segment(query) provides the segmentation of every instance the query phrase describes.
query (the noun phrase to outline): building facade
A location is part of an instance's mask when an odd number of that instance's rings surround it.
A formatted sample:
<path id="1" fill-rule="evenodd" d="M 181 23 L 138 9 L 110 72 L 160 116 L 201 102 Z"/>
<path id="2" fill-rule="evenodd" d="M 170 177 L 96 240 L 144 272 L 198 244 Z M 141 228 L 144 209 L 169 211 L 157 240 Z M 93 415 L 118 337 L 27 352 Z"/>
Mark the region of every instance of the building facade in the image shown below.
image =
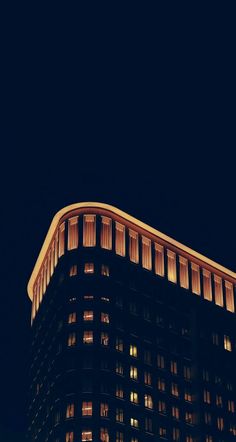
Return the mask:
<path id="1" fill-rule="evenodd" d="M 116 208 L 102 203 L 79 203 L 64 208 L 54 217 L 28 284 L 28 293 L 32 303 L 32 349 L 30 373 L 30 394 L 28 440 L 42 442 L 83 442 L 87 441 L 120 442 L 174 441 L 187 442 L 225 442 L 236 441 L 236 349 L 235 291 L 236 274 Z"/>

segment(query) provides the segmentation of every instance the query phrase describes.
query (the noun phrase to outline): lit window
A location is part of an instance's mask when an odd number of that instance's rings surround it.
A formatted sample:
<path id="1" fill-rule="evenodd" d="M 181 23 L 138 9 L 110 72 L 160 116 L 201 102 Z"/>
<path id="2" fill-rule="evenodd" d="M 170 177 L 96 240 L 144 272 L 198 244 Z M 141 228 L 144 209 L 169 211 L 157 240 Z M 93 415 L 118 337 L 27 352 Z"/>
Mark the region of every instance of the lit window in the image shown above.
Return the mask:
<path id="1" fill-rule="evenodd" d="M 165 380 L 162 378 L 158 378 L 157 386 L 159 391 L 165 391 L 166 386 L 165 384 Z"/>
<path id="2" fill-rule="evenodd" d="M 74 332 L 75 333 L 71 333 L 69 334 L 67 343 L 68 347 L 75 346 L 76 344 L 76 333 Z"/>
<path id="3" fill-rule="evenodd" d="M 231 341 L 229 336 L 225 335 L 224 336 L 224 349 L 231 352 L 232 350 L 232 346 Z"/>
<path id="4" fill-rule="evenodd" d="M 229 411 L 233 413 L 235 412 L 235 404 L 233 400 L 228 400 L 228 411 Z"/>
<path id="5" fill-rule="evenodd" d="M 178 386 L 177 384 L 172 382 L 171 385 L 171 394 L 174 396 L 178 397 L 179 395 L 179 391 Z"/>
<path id="6" fill-rule="evenodd" d="M 219 431 L 223 431 L 224 427 L 224 421 L 222 417 L 217 417 L 217 427 Z"/>
<path id="7" fill-rule="evenodd" d="M 164 369 L 165 367 L 165 363 L 164 356 L 163 356 L 159 354 L 157 356 L 157 367 L 161 369 Z"/>
<path id="8" fill-rule="evenodd" d="M 176 283 L 177 279 L 176 262 L 176 254 L 172 251 L 168 249 L 167 250 L 168 268 L 168 280 L 172 282 Z"/>
<path id="9" fill-rule="evenodd" d="M 130 229 L 129 230 L 129 256 L 131 261 L 135 263 L 138 263 L 139 261 L 139 257 L 138 238 L 138 233 Z"/>
<path id="10" fill-rule="evenodd" d="M 84 331 L 83 338 L 83 343 L 86 344 L 92 344 L 93 342 L 93 331 Z"/>
<path id="11" fill-rule="evenodd" d="M 83 224 L 83 246 L 86 247 L 94 247 L 96 244 L 96 215 L 84 215 Z"/>
<path id="12" fill-rule="evenodd" d="M 66 435 L 66 439 L 65 437 L 66 442 L 74 442 L 74 432 L 67 432 Z"/>
<path id="13" fill-rule="evenodd" d="M 107 403 L 101 403 L 100 406 L 100 416 L 103 417 L 108 417 L 109 407 Z"/>
<path id="14" fill-rule="evenodd" d="M 172 374 L 178 375 L 177 374 L 177 370 L 178 372 L 177 367 L 177 362 L 172 360 L 171 359 L 171 364 L 169 365 L 171 365 L 170 369 Z"/>
<path id="15" fill-rule="evenodd" d="M 124 348 L 123 341 L 121 338 L 116 338 L 116 350 L 122 352 L 123 352 Z"/>
<path id="16" fill-rule="evenodd" d="M 158 412 L 162 414 L 166 414 L 166 403 L 164 401 L 160 400 L 158 402 Z"/>
<path id="17" fill-rule="evenodd" d="M 139 428 L 139 421 L 138 420 L 134 418 L 130 418 L 130 424 L 132 427 Z"/>
<path id="18" fill-rule="evenodd" d="M 131 442 L 139 442 L 137 437 L 131 437 Z"/>
<path id="19" fill-rule="evenodd" d="M 223 406 L 222 396 L 221 396 L 217 394 L 216 397 L 216 405 L 217 407 L 222 408 Z"/>
<path id="20" fill-rule="evenodd" d="M 120 255 L 121 256 L 125 256 L 125 226 L 117 222 L 115 224 L 116 237 L 115 240 L 115 244 L 116 254 Z"/>
<path id="21" fill-rule="evenodd" d="M 106 428 L 101 428 L 100 431 L 100 441 L 103 442 L 109 442 L 109 436 L 108 429 Z"/>
<path id="22" fill-rule="evenodd" d="M 204 403 L 206 403 L 210 404 L 211 400 L 210 399 L 210 392 L 208 390 L 204 389 L 203 394 L 203 399 Z"/>
<path id="23" fill-rule="evenodd" d="M 137 367 L 131 366 L 130 367 L 130 378 L 136 380 L 138 379 L 138 372 Z"/>
<path id="24" fill-rule="evenodd" d="M 122 363 L 118 361 L 116 363 L 116 373 L 120 375 L 123 375 L 124 373 L 124 368 Z"/>
<path id="25" fill-rule="evenodd" d="M 83 320 L 86 321 L 93 321 L 94 315 L 93 316 L 93 311 L 84 311 L 83 314 Z"/>
<path id="26" fill-rule="evenodd" d="M 110 299 L 107 297 L 103 297 L 105 296 L 101 297 L 101 301 L 110 302 Z"/>
<path id="27" fill-rule="evenodd" d="M 186 438 L 186 442 L 194 442 L 193 439 L 194 438 L 190 435 L 187 435 Z"/>
<path id="28" fill-rule="evenodd" d="M 70 267 L 69 275 L 70 277 L 78 275 L 77 274 L 77 265 L 74 265 Z"/>
<path id="29" fill-rule="evenodd" d="M 175 426 L 172 431 L 172 437 L 173 441 L 178 442 L 180 442 L 180 432 L 179 428 L 175 428 Z"/>
<path id="30" fill-rule="evenodd" d="M 130 401 L 133 403 L 138 404 L 139 400 L 138 399 L 138 393 L 134 391 L 131 391 L 130 394 Z"/>
<path id="31" fill-rule="evenodd" d="M 133 345 L 130 345 L 130 356 L 132 356 L 136 358 L 137 358 L 137 346 Z"/>
<path id="32" fill-rule="evenodd" d="M 185 388 L 184 393 L 184 399 L 185 401 L 192 402 L 192 394 L 189 388 Z"/>
<path id="33" fill-rule="evenodd" d="M 107 313 L 101 312 L 101 322 L 109 324 L 109 314 Z"/>
<path id="34" fill-rule="evenodd" d="M 76 312 L 72 312 L 74 313 L 70 313 L 68 317 L 68 324 L 75 323 L 76 321 Z"/>
<path id="35" fill-rule="evenodd" d="M 84 295 L 83 299 L 84 297 L 84 300 L 93 300 L 94 298 L 94 296 L 92 295 Z"/>
<path id="36" fill-rule="evenodd" d="M 110 275 L 110 273 L 109 266 L 105 265 L 102 265 L 101 268 L 101 275 L 109 277 Z"/>
<path id="37" fill-rule="evenodd" d="M 92 441 L 92 431 L 90 430 L 85 430 L 83 431 L 82 432 L 82 442 L 88 442 Z"/>
<path id="38" fill-rule="evenodd" d="M 236 435 L 236 425 L 231 423 L 230 422 L 229 429 L 230 433 L 232 433 L 235 437 Z"/>
<path id="39" fill-rule="evenodd" d="M 203 271 L 203 290 L 204 298 L 207 300 L 212 301 L 212 289 L 211 274 L 209 271 L 203 268 L 202 273 Z"/>
<path id="40" fill-rule="evenodd" d="M 66 412 L 66 417 L 67 419 L 75 417 L 74 416 L 74 403 L 71 403 L 67 405 Z"/>
<path id="41" fill-rule="evenodd" d="M 101 247 L 105 249 L 110 250 L 112 249 L 112 221 L 110 218 L 103 216 L 101 218 L 101 235 L 100 237 Z"/>
<path id="42" fill-rule="evenodd" d="M 77 216 L 70 218 L 68 221 L 68 250 L 70 250 L 78 248 L 78 216 Z"/>
<path id="43" fill-rule="evenodd" d="M 51 252 L 51 257 L 50 261 L 51 265 L 50 268 L 51 266 L 50 272 L 51 276 L 52 276 L 54 272 L 54 268 L 55 262 L 54 264 L 55 248 L 55 240 L 52 241 Z"/>
<path id="44" fill-rule="evenodd" d="M 172 417 L 176 419 L 177 420 L 179 420 L 180 413 L 179 412 L 179 408 L 175 406 L 172 406 Z"/>
<path id="45" fill-rule="evenodd" d="M 144 381 L 145 385 L 147 385 L 151 386 L 152 382 L 152 377 L 150 372 L 145 371 L 144 374 Z"/>
<path id="46" fill-rule="evenodd" d="M 117 431 L 116 434 L 116 442 L 124 442 L 124 436 L 122 432 Z"/>
<path id="47" fill-rule="evenodd" d="M 234 312 L 235 310 L 234 303 L 234 299 L 233 284 L 227 281 L 225 281 L 225 289 L 226 305 L 226 309 L 231 312 Z"/>
<path id="48" fill-rule="evenodd" d="M 84 401 L 83 403 L 82 401 L 82 416 L 92 416 L 92 411 L 93 413 L 92 406 L 92 402 L 88 402 Z"/>
<path id="49" fill-rule="evenodd" d="M 164 276 L 164 249 L 162 245 L 156 243 L 154 244 L 155 250 L 155 273 L 160 276 Z"/>
<path id="50" fill-rule="evenodd" d="M 93 274 L 94 272 L 94 263 L 85 263 L 84 266 L 84 273 L 87 274 Z"/>
<path id="51" fill-rule="evenodd" d="M 117 385 L 116 386 L 116 397 L 123 398 L 124 398 L 124 394 L 123 387 L 119 384 Z"/>
<path id="52" fill-rule="evenodd" d="M 212 418 L 210 413 L 209 412 L 205 412 L 204 415 L 204 421 L 206 425 L 211 425 L 212 421 Z"/>
<path id="53" fill-rule="evenodd" d="M 216 305 L 223 307 L 223 293 L 222 282 L 222 278 L 217 275 L 214 274 L 214 278 L 215 296 L 215 301 Z"/>
<path id="54" fill-rule="evenodd" d="M 166 438 L 167 434 L 167 431 L 165 427 L 159 427 L 159 435 L 162 437 Z"/>
<path id="55" fill-rule="evenodd" d="M 179 270 L 180 286 L 186 289 L 190 288 L 189 287 L 189 283 L 188 266 L 188 260 L 185 258 L 181 256 L 179 256 Z"/>
<path id="56" fill-rule="evenodd" d="M 151 418 L 145 418 L 145 431 L 150 432 L 154 431 L 153 430 L 153 423 Z"/>
<path id="57" fill-rule="evenodd" d="M 200 295 L 201 291 L 200 286 L 200 270 L 198 265 L 194 263 L 191 263 L 192 275 L 192 292 L 198 295 Z"/>
<path id="58" fill-rule="evenodd" d="M 61 257 L 65 252 L 65 222 L 63 222 L 59 227 L 59 255 L 57 256 Z"/>
<path id="59" fill-rule="evenodd" d="M 153 409 L 153 401 L 151 395 L 145 394 L 144 397 L 144 403 L 146 408 Z"/>
<path id="60" fill-rule="evenodd" d="M 100 341 L 101 345 L 108 346 L 109 344 L 109 337 L 108 333 L 102 332 L 101 333 L 101 339 Z"/>
<path id="61" fill-rule="evenodd" d="M 194 423 L 193 414 L 192 412 L 186 411 L 185 414 L 185 420 L 188 424 L 192 424 Z"/>
<path id="62" fill-rule="evenodd" d="M 142 237 L 142 267 L 148 270 L 151 270 L 152 266 L 151 253 L 151 240 L 143 236 Z"/>
<path id="63" fill-rule="evenodd" d="M 123 409 L 119 408 L 116 408 L 116 421 L 119 422 L 123 423 L 124 421 L 124 413 Z"/>

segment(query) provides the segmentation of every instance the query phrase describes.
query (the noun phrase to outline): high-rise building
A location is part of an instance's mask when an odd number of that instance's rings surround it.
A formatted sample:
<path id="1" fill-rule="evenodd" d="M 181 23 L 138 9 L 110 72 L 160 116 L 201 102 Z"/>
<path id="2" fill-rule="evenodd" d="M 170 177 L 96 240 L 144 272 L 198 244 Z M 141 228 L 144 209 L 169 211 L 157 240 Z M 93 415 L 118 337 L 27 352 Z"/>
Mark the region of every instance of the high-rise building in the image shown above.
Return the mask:
<path id="1" fill-rule="evenodd" d="M 236 366 L 235 273 L 116 208 L 102 203 L 79 203 L 64 208 L 54 217 L 36 263 L 28 285 L 28 291 L 32 304 L 32 358 L 30 370 L 29 441 L 48 442 L 78 442 L 82 441 L 125 442 L 177 441 L 184 442 L 228 442 L 236 440 Z"/>

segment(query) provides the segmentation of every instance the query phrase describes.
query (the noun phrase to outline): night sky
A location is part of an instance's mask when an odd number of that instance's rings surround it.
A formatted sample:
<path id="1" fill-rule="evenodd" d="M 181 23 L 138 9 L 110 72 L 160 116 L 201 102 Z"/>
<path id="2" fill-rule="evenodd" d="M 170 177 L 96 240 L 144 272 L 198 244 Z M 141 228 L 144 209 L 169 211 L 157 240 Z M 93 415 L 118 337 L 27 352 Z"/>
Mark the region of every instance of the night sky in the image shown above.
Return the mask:
<path id="1" fill-rule="evenodd" d="M 221 29 L 214 29 L 207 39 L 193 37 L 192 41 L 181 31 L 172 39 L 165 34 L 161 40 L 154 39 L 151 46 L 141 41 L 141 30 L 127 39 L 116 39 L 113 47 L 107 35 L 101 31 L 102 44 L 87 33 L 72 46 L 63 42 L 63 30 L 40 40 L 42 31 L 38 25 L 34 34 L 32 23 L 26 31 L 18 27 L 19 34 L 6 33 L 7 49 L 4 77 L 2 132 L 1 193 L 2 212 L 1 219 L 2 280 L 0 306 L 1 316 L 0 327 L 1 347 L 0 442 L 24 442 L 28 383 L 28 354 L 30 346 L 30 304 L 26 290 L 28 280 L 54 214 L 63 207 L 72 203 L 86 201 L 99 201 L 114 205 L 233 270 L 236 270 L 235 199 L 235 121 L 233 76 L 229 42 L 231 37 L 229 28 L 224 34 L 225 42 L 221 43 Z M 204 22 L 202 31 L 208 27 Z M 59 40 L 55 46 L 56 34 Z"/>

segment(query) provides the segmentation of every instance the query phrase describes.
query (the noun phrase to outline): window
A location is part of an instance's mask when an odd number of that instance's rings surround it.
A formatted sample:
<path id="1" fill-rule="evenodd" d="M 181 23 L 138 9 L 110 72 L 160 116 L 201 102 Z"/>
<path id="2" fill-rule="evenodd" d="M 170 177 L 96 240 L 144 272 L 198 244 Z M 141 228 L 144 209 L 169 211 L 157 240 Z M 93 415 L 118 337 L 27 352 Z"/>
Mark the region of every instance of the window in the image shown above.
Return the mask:
<path id="1" fill-rule="evenodd" d="M 116 237 L 115 240 L 115 244 L 116 254 L 120 255 L 121 256 L 125 256 L 125 226 L 117 222 L 115 224 Z"/>
<path id="2" fill-rule="evenodd" d="M 109 436 L 108 429 L 106 428 L 101 428 L 100 431 L 100 441 L 105 442 L 109 442 Z"/>
<path id="3" fill-rule="evenodd" d="M 154 431 L 153 430 L 153 423 L 151 418 L 145 418 L 145 431 L 150 432 Z"/>
<path id="4" fill-rule="evenodd" d="M 68 324 L 76 323 L 76 312 L 73 312 L 69 314 L 68 319 Z"/>
<path id="5" fill-rule="evenodd" d="M 159 391 L 163 391 L 164 392 L 166 387 L 165 382 L 166 381 L 162 378 L 158 378 L 157 386 Z"/>
<path id="6" fill-rule="evenodd" d="M 69 334 L 67 343 L 68 347 L 75 346 L 76 344 L 76 333 L 74 332 Z"/>
<path id="7" fill-rule="evenodd" d="M 55 414 L 55 418 L 54 421 L 55 425 L 59 424 L 60 420 L 60 413 L 58 410 Z"/>
<path id="8" fill-rule="evenodd" d="M 151 270 L 152 266 L 151 253 L 151 240 L 143 236 L 142 237 L 142 267 L 148 270 Z"/>
<path id="9" fill-rule="evenodd" d="M 177 362 L 172 360 L 171 359 L 170 368 L 171 373 L 177 375 L 178 370 L 177 369 Z"/>
<path id="10" fill-rule="evenodd" d="M 224 349 L 230 352 L 232 351 L 232 345 L 230 337 L 226 335 L 224 335 Z"/>
<path id="11" fill-rule="evenodd" d="M 132 418 L 130 418 L 130 424 L 132 427 L 139 428 L 139 423 L 138 419 Z"/>
<path id="12" fill-rule="evenodd" d="M 144 363 L 151 365 L 151 351 L 149 350 L 144 350 Z"/>
<path id="13" fill-rule="evenodd" d="M 165 367 L 165 363 L 164 356 L 163 356 L 159 354 L 157 356 L 157 367 L 161 369 L 164 369 Z"/>
<path id="14" fill-rule="evenodd" d="M 84 273 L 87 274 L 93 274 L 94 272 L 94 263 L 85 263 L 84 266 Z"/>
<path id="15" fill-rule="evenodd" d="M 219 336 L 216 332 L 212 332 L 212 341 L 213 345 L 217 345 L 218 347 L 219 343 Z"/>
<path id="16" fill-rule="evenodd" d="M 124 436 L 122 432 L 117 431 L 116 434 L 116 442 L 124 442 Z"/>
<path id="17" fill-rule="evenodd" d="M 178 282 L 177 281 L 176 263 L 176 254 L 172 251 L 168 249 L 167 250 L 168 268 L 168 280 L 174 283 Z"/>
<path id="18" fill-rule="evenodd" d="M 83 312 L 83 320 L 86 321 L 93 321 L 94 317 L 93 311 L 89 310 L 87 310 Z"/>
<path id="19" fill-rule="evenodd" d="M 217 417 L 217 427 L 219 431 L 223 431 L 224 427 L 224 421 L 222 417 Z"/>
<path id="20" fill-rule="evenodd" d="M 158 275 L 163 277 L 164 275 L 164 249 L 162 245 L 156 243 L 154 244 L 155 250 L 155 273 Z"/>
<path id="21" fill-rule="evenodd" d="M 186 438 L 186 442 L 194 442 L 193 439 L 194 438 L 190 435 L 187 435 Z"/>
<path id="22" fill-rule="evenodd" d="M 83 343 L 86 344 L 92 344 L 93 342 L 93 331 L 84 331 L 83 338 Z"/>
<path id="23" fill-rule="evenodd" d="M 158 403 L 158 412 L 162 414 L 166 414 L 166 402 L 161 400 L 159 400 Z"/>
<path id="24" fill-rule="evenodd" d="M 123 364 L 121 362 L 117 361 L 116 364 L 116 373 L 120 375 L 124 375 L 124 371 Z"/>
<path id="25" fill-rule="evenodd" d="M 159 434 L 161 437 L 165 437 L 165 439 L 167 435 L 167 431 L 165 427 L 159 427 Z"/>
<path id="26" fill-rule="evenodd" d="M 226 308 L 228 311 L 233 312 L 235 311 L 234 302 L 233 284 L 227 281 L 225 281 L 225 290 L 226 304 Z"/>
<path id="27" fill-rule="evenodd" d="M 134 391 L 131 391 L 130 394 L 130 401 L 133 403 L 138 404 L 139 402 L 138 397 L 138 393 Z"/>
<path id="28" fill-rule="evenodd" d="M 130 367 L 130 378 L 136 380 L 138 379 L 138 371 L 137 367 L 131 366 Z"/>
<path id="29" fill-rule="evenodd" d="M 73 265 L 70 267 L 69 276 L 72 277 L 77 275 L 77 265 Z"/>
<path id="30" fill-rule="evenodd" d="M 211 400 L 210 399 L 210 392 L 208 390 L 204 389 L 203 394 L 203 399 L 204 403 L 206 403 L 210 404 Z"/>
<path id="31" fill-rule="evenodd" d="M 92 402 L 84 402 L 86 401 L 82 402 L 82 416 L 92 416 Z"/>
<path id="32" fill-rule="evenodd" d="M 178 442 L 180 442 L 180 432 L 179 428 L 175 428 L 175 426 L 172 431 L 172 435 L 173 441 Z"/>
<path id="33" fill-rule="evenodd" d="M 83 299 L 84 297 L 84 301 L 85 299 L 87 301 L 95 299 L 94 298 L 94 296 L 92 295 L 84 295 Z"/>
<path id="34" fill-rule="evenodd" d="M 100 406 L 100 416 L 103 417 L 108 417 L 108 413 L 109 409 L 108 403 L 101 403 Z"/>
<path id="35" fill-rule="evenodd" d="M 137 358 L 137 346 L 133 345 L 130 345 L 130 356 Z"/>
<path id="36" fill-rule="evenodd" d="M 211 272 L 203 268 L 202 270 L 203 274 L 203 290 L 204 298 L 207 300 L 212 301 L 212 289 L 211 276 Z"/>
<path id="37" fill-rule="evenodd" d="M 74 403 L 71 403 L 67 405 L 66 412 L 66 417 L 67 419 L 75 417 L 74 416 Z"/>
<path id="38" fill-rule="evenodd" d="M 144 397 L 144 404 L 146 408 L 153 409 L 153 401 L 151 395 L 145 394 Z"/>
<path id="39" fill-rule="evenodd" d="M 81 436 L 82 442 L 88 442 L 92 441 L 92 431 L 90 430 L 86 430 L 82 431 L 82 438 Z"/>
<path id="40" fill-rule="evenodd" d="M 194 423 L 193 414 L 192 412 L 188 411 L 186 411 L 185 414 L 185 420 L 188 424 L 192 424 Z"/>
<path id="41" fill-rule="evenodd" d="M 96 244 L 96 215 L 92 215 L 90 214 L 88 215 L 84 215 L 83 222 L 83 246 L 86 247 L 94 247 Z"/>
<path id="42" fill-rule="evenodd" d="M 124 348 L 123 341 L 122 339 L 117 337 L 116 340 L 116 350 L 122 352 L 123 352 Z"/>
<path id="43" fill-rule="evenodd" d="M 119 408 L 116 408 L 116 421 L 119 422 L 123 423 L 124 421 L 124 413 L 123 409 Z"/>
<path id="44" fill-rule="evenodd" d="M 135 263 L 138 263 L 139 261 L 139 256 L 138 237 L 138 233 L 130 229 L 129 230 L 129 256 L 131 261 Z"/>
<path id="45" fill-rule="evenodd" d="M 179 391 L 178 386 L 177 384 L 172 382 L 171 385 L 171 394 L 174 396 L 178 397 L 179 395 Z"/>
<path id="46" fill-rule="evenodd" d="M 101 315 L 101 322 L 109 324 L 110 320 L 109 318 L 109 314 L 107 313 L 102 312 Z"/>
<path id="47" fill-rule="evenodd" d="M 66 435 L 66 439 L 65 437 L 66 442 L 74 442 L 74 432 L 67 432 Z"/>
<path id="48" fill-rule="evenodd" d="M 136 315 L 138 314 L 137 304 L 133 301 L 132 300 L 129 304 L 129 310 L 131 314 Z"/>
<path id="49" fill-rule="evenodd" d="M 186 289 L 190 288 L 189 287 L 189 283 L 188 266 L 188 260 L 185 258 L 181 256 L 179 256 L 179 270 L 180 286 Z"/>
<path id="50" fill-rule="evenodd" d="M 57 256 L 61 257 L 65 252 L 65 222 L 63 222 L 59 227 L 59 255 Z"/>
<path id="51" fill-rule="evenodd" d="M 77 216 L 70 218 L 68 221 L 68 250 L 70 250 L 78 248 L 78 216 Z"/>
<path id="52" fill-rule="evenodd" d="M 151 386 L 152 382 L 152 377 L 150 372 L 145 371 L 144 374 L 144 381 L 145 385 L 147 385 Z"/>
<path id="53" fill-rule="evenodd" d="M 151 321 L 151 312 L 149 307 L 145 306 L 144 309 L 143 313 L 144 315 L 144 319 L 148 321 Z"/>
<path id="54" fill-rule="evenodd" d="M 217 275 L 214 274 L 214 278 L 215 296 L 215 301 L 216 305 L 223 307 L 223 295 L 222 282 L 222 278 Z"/>
<path id="55" fill-rule="evenodd" d="M 192 277 L 192 292 L 198 295 L 200 295 L 201 291 L 200 286 L 200 270 L 198 265 L 194 263 L 191 263 Z"/>
<path id="56" fill-rule="evenodd" d="M 105 249 L 110 250 L 112 249 L 112 221 L 110 218 L 103 216 L 101 218 L 101 235 L 100 237 L 101 247 Z"/>
<path id="57" fill-rule="evenodd" d="M 186 387 L 184 391 L 184 400 L 190 402 L 192 402 L 193 396 L 192 398 L 192 393 L 190 389 Z"/>
<path id="58" fill-rule="evenodd" d="M 100 340 L 101 345 L 108 346 L 109 344 L 109 337 L 108 333 L 102 332 L 101 333 L 101 342 Z"/>
<path id="59" fill-rule="evenodd" d="M 213 439 L 211 435 L 206 435 L 205 442 L 213 442 Z"/>
<path id="60" fill-rule="evenodd" d="M 123 387 L 119 384 L 117 385 L 116 386 L 116 397 L 124 399 L 122 398 L 124 398 L 124 394 Z"/>
<path id="61" fill-rule="evenodd" d="M 216 397 L 216 405 L 217 407 L 222 408 L 223 406 L 222 396 L 221 396 L 217 394 Z"/>
<path id="62" fill-rule="evenodd" d="M 210 413 L 209 412 L 205 412 L 204 415 L 204 421 L 206 425 L 211 425 L 212 421 L 212 418 Z"/>
<path id="63" fill-rule="evenodd" d="M 110 273 L 109 266 L 102 264 L 101 269 L 101 275 L 109 277 L 110 275 Z"/>
<path id="64" fill-rule="evenodd" d="M 102 296 L 101 299 L 101 301 L 108 302 L 110 302 L 110 299 L 107 297 Z"/>
<path id="65" fill-rule="evenodd" d="M 235 412 L 235 404 L 233 400 L 228 400 L 228 411 L 229 411 L 233 413 Z"/>
<path id="66" fill-rule="evenodd" d="M 58 229 L 55 235 L 54 246 L 54 267 L 56 267 L 58 262 L 59 252 L 58 248 L 59 242 L 59 234 Z"/>
<path id="67" fill-rule="evenodd" d="M 179 420 L 180 413 L 179 412 L 179 408 L 175 406 L 172 406 L 172 417 L 176 419 L 177 420 Z"/>
<path id="68" fill-rule="evenodd" d="M 131 437 L 131 442 L 139 442 L 137 437 Z"/>

